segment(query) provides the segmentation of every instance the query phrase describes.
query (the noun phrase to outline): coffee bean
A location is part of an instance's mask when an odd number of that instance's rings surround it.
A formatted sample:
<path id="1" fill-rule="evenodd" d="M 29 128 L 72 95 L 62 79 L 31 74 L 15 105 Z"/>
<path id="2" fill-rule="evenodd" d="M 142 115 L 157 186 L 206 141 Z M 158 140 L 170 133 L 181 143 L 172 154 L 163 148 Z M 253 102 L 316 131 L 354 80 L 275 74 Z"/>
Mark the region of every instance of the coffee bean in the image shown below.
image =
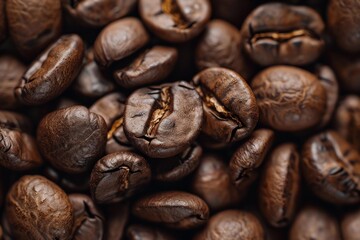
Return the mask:
<path id="1" fill-rule="evenodd" d="M 7 195 L 7 200 L 5 210 L 6 217 L 14 239 L 28 239 L 32 240 L 39 239 L 56 239 L 63 240 L 70 239 L 74 222 L 73 217 L 73 210 L 68 197 L 64 191 L 55 184 L 40 175 L 27 175 L 19 179 L 11 188 Z"/>
<path id="2" fill-rule="evenodd" d="M 161 224 L 168 227 L 179 229 L 191 229 L 203 225 L 209 217 L 209 209 L 206 203 L 198 197 L 189 193 L 177 191 L 169 191 L 167 192 L 162 192 L 143 197 L 136 201 L 133 206 L 132 212 L 135 216 L 148 221 Z"/>
<path id="3" fill-rule="evenodd" d="M 150 167 L 144 158 L 137 154 L 130 152 L 119 152 L 107 155 L 99 160 L 94 167 L 91 174 L 90 183 L 90 188 L 93 199 L 98 203 L 113 203 L 122 201 L 138 192 L 147 184 L 151 181 L 151 171 Z"/>
<path id="4" fill-rule="evenodd" d="M 250 135 L 256 126 L 258 121 L 259 113 L 254 94 L 244 79 L 236 73 L 230 70 L 223 68 L 209 68 L 196 75 L 193 79 L 193 83 L 197 92 L 198 92 L 202 99 L 202 103 L 204 110 L 204 123 L 202 127 L 203 133 L 217 141 L 229 143 L 238 141 Z"/>
<path id="5" fill-rule="evenodd" d="M 314 136 L 307 141 L 303 147 L 303 159 L 302 163 L 303 173 L 309 185 L 315 194 L 324 200 L 337 204 L 348 204 L 360 202 L 360 188 L 359 184 L 360 168 L 360 153 L 337 133 L 333 131 L 327 131 Z"/>
<path id="6" fill-rule="evenodd" d="M 60 0 L 46 0 L 42 1 L 32 0 L 6 0 L 6 13 L 8 26 L 10 37 L 21 55 L 28 59 L 32 59 L 43 50 L 51 43 L 58 38 L 61 33 L 62 18 L 61 9 L 61 4 Z"/>
<path id="7" fill-rule="evenodd" d="M 199 133 L 203 120 L 203 112 L 200 98 L 194 87 L 186 82 L 182 81 L 169 84 L 138 89 L 130 95 L 127 101 L 124 119 L 124 131 L 130 142 L 139 150 L 148 156 L 154 158 L 165 158 L 174 156 L 184 151 L 195 140 Z"/>
<path id="8" fill-rule="evenodd" d="M 195 0 L 191 1 L 185 0 L 139 0 L 139 10 L 141 18 L 150 30 L 161 39 L 171 42 L 185 42 L 197 36 L 204 29 L 207 22 L 209 21 L 211 13 L 211 8 L 210 3 L 206 0 Z"/>
<path id="9" fill-rule="evenodd" d="M 346 213 L 346 215 L 342 218 L 341 223 L 341 227 L 342 235 L 344 240 L 356 240 L 360 234 L 360 211 L 358 208 L 357 210 Z"/>
<path id="10" fill-rule="evenodd" d="M 130 225 L 127 230 L 127 236 L 129 240 L 138 240 L 142 239 L 151 240 L 175 240 L 176 238 L 174 237 L 168 232 L 164 230 L 153 227 L 143 226 L 145 225 L 133 224 L 135 225 Z"/>
<path id="11" fill-rule="evenodd" d="M 82 173 L 90 170 L 95 162 L 102 154 L 104 150 L 106 141 L 106 124 L 102 117 L 94 113 L 92 113 L 85 107 L 79 105 L 52 112 L 45 116 L 39 124 L 37 131 L 37 141 L 40 149 L 43 155 L 55 168 L 68 173 Z"/>
<path id="12" fill-rule="evenodd" d="M 291 143 L 285 143 L 275 148 L 272 152 L 264 167 L 264 170 L 260 181 L 259 190 L 259 206 L 264 216 L 271 225 L 275 227 L 283 227 L 288 225 L 293 220 L 299 199 L 300 193 L 300 156 L 295 145 Z"/>
<path id="13" fill-rule="evenodd" d="M 324 47 L 324 43 L 322 37 L 325 27 L 320 15 L 316 11 L 311 8 L 303 6 L 294 6 L 282 3 L 267 3 L 259 6 L 249 15 L 243 24 L 242 33 L 244 47 L 249 56 L 257 63 L 263 66 L 267 66 L 277 64 L 304 65 L 314 62 L 320 55 Z"/>
<path id="14" fill-rule="evenodd" d="M 251 85 L 257 100 L 258 105 L 260 109 L 260 118 L 262 123 L 276 130 L 291 132 L 305 130 L 320 124 L 326 111 L 326 106 L 327 96 L 324 88 L 316 76 L 307 71 L 295 67 L 285 66 L 275 66 L 266 69 L 259 73 L 253 80 Z"/>
<path id="15" fill-rule="evenodd" d="M 54 99 L 63 93 L 68 88 L 79 72 L 81 67 L 84 51 L 84 44 L 81 38 L 77 35 L 65 35 L 60 38 L 38 57 L 38 59 L 32 63 L 22 78 L 21 82 L 15 91 L 16 97 L 23 103 L 29 105 L 37 105 L 46 103 Z"/>

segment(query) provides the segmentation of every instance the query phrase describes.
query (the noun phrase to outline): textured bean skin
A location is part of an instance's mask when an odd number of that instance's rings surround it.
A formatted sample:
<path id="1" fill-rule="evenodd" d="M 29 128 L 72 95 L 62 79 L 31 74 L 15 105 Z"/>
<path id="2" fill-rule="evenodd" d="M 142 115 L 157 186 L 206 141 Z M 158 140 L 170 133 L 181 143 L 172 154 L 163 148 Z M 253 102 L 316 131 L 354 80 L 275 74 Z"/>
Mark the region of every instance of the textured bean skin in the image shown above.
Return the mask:
<path id="1" fill-rule="evenodd" d="M 33 58 L 43 50 L 60 35 L 61 31 L 62 14 L 61 13 L 61 4 L 60 0 L 45 0 L 41 1 L 33 0 L 6 0 L 6 12 L 10 37 L 14 43 L 20 54 L 29 59 Z"/>
<path id="2" fill-rule="evenodd" d="M 265 235 L 264 230 L 259 220 L 252 214 L 247 212 L 236 210 L 228 210 L 218 213 L 211 217 L 208 223 L 204 229 L 193 240 L 232 240 L 236 239 L 243 240 L 265 240 Z"/>
<path id="3" fill-rule="evenodd" d="M 358 151 L 337 133 L 329 130 L 314 136 L 307 141 L 303 147 L 303 159 L 302 163 L 303 173 L 309 185 L 313 190 L 315 194 L 324 200 L 336 204 L 348 204 L 360 202 L 360 155 Z"/>
<path id="4" fill-rule="evenodd" d="M 356 240 L 360 234 L 360 211 L 358 208 L 357 210 L 346 213 L 344 217 L 342 218 L 341 223 L 341 230 L 343 238 L 343 240 Z"/>
<path id="5" fill-rule="evenodd" d="M 51 164 L 56 168 L 62 171 L 70 173 L 80 173 L 90 170 L 95 161 L 100 157 L 104 150 L 106 141 L 106 124 L 102 117 L 94 113 L 92 113 L 85 107 L 77 105 L 75 106 L 55 111 L 45 116 L 41 121 L 37 130 L 37 142 L 42 153 Z"/>
<path id="6" fill-rule="evenodd" d="M 209 217 L 209 209 L 207 205 L 203 200 L 196 196 L 185 192 L 174 191 L 157 193 L 147 196 L 141 198 L 135 202 L 132 209 L 132 213 L 139 218 L 152 222 L 162 224 L 168 227 L 180 229 L 189 229 L 197 227 L 204 224 Z"/>
<path id="7" fill-rule="evenodd" d="M 94 0 L 84 0 L 76 1 L 74 5 L 71 0 L 62 0 L 63 7 L 73 20 L 83 26 L 94 27 L 101 27 L 111 22 L 128 14 L 135 6 L 137 0 L 104 0 L 100 1 Z"/>
<path id="8" fill-rule="evenodd" d="M 13 56 L 9 55 L 4 55 L 0 57 L 0 100 L 1 104 L 0 109 L 13 109 L 17 107 L 19 103 L 14 94 L 14 89 L 19 85 L 22 76 L 26 70 L 25 66 L 18 59 Z"/>
<path id="9" fill-rule="evenodd" d="M 0 1 L 0 43 L 6 39 L 7 37 L 7 27 L 5 9 L 5 1 Z"/>
<path id="10" fill-rule="evenodd" d="M 251 89 L 243 78 L 232 70 L 221 68 L 208 68 L 195 76 L 192 81 L 197 91 L 202 98 L 202 100 L 204 111 L 204 123 L 202 127 L 202 130 L 204 134 L 220 142 L 225 142 L 229 143 L 238 141 L 250 135 L 257 123 L 259 115 L 259 111 L 257 106 L 255 97 Z"/>
<path id="11" fill-rule="evenodd" d="M 139 0 L 139 10 L 141 18 L 151 31 L 160 38 L 166 41 L 178 43 L 187 41 L 197 36 L 204 29 L 205 25 L 210 19 L 211 9 L 210 3 L 206 0 L 178 0 L 174 1 L 152 0 Z M 167 13 L 168 10 L 172 13 Z"/>
<path id="12" fill-rule="evenodd" d="M 229 165 L 229 169 L 230 175 L 232 180 L 239 189 L 245 189 L 253 183 L 257 178 L 259 174 L 258 168 L 262 165 L 262 163 L 270 149 L 273 143 L 275 137 L 275 133 L 271 130 L 265 129 L 259 129 L 254 131 L 248 140 L 245 141 L 234 153 L 230 161 Z"/>
<path id="13" fill-rule="evenodd" d="M 0 164 L 2 167 L 16 171 L 21 171 L 33 169 L 40 166 L 43 162 L 34 138 L 31 134 L 32 130 L 32 125 L 29 119 L 23 115 L 14 112 L 4 111 L 0 111 Z"/>
<path id="14" fill-rule="evenodd" d="M 289 224 L 294 217 L 300 194 L 300 156 L 294 144 L 286 143 L 275 148 L 271 154 L 264 168 L 259 187 L 259 206 L 264 216 L 271 225 L 277 227 L 283 227 Z"/>
<path id="15" fill-rule="evenodd" d="M 149 36 L 146 31 L 142 24 L 138 19 L 131 17 L 115 21 L 110 24 L 103 29 L 98 36 L 94 44 L 94 57 L 98 64 L 108 67 L 114 62 L 122 59 L 128 56 L 143 47 L 149 40 Z"/>
<path id="16" fill-rule="evenodd" d="M 99 160 L 94 167 L 91 174 L 90 183 L 90 188 L 93 199 L 98 203 L 112 203 L 119 202 L 133 195 L 143 188 L 147 184 L 151 181 L 151 171 L 150 167 L 145 159 L 139 155 L 131 152 L 118 152 L 107 155 Z"/>
<path id="17" fill-rule="evenodd" d="M 327 18 L 328 20 L 328 26 L 338 46 L 342 49 L 349 52 L 360 52 L 360 17 L 358 13 L 360 10 L 360 2 L 356 0 L 330 0 L 328 6 Z"/>
<path id="18" fill-rule="evenodd" d="M 326 109 L 326 92 L 321 83 L 317 80 L 316 76 L 306 71 L 299 68 L 287 66 L 274 66 L 266 69 L 259 73 L 253 80 L 251 85 L 257 100 L 258 105 L 260 109 L 260 118 L 263 124 L 269 126 L 278 131 L 286 131 L 291 132 L 305 130 L 315 126 L 321 122 Z"/>
<path id="19" fill-rule="evenodd" d="M 12 236 L 16 239 L 27 239 L 31 240 L 50 239 L 54 239 L 65 240 L 70 239 L 72 232 L 72 227 L 74 222 L 72 206 L 66 193 L 55 184 L 42 176 L 36 175 L 31 176 L 27 175 L 19 179 L 11 188 L 7 195 L 5 211 L 6 217 L 10 227 Z"/>
<path id="20" fill-rule="evenodd" d="M 310 240 L 314 239 L 319 240 L 337 240 L 341 239 L 339 228 L 338 224 L 335 218 L 323 210 L 319 208 L 312 206 L 308 206 L 301 210 L 291 227 L 289 235 L 289 240 Z"/>
<path id="21" fill-rule="evenodd" d="M 84 44 L 81 38 L 77 35 L 72 34 L 63 36 L 48 48 L 37 60 L 32 63 L 24 75 L 20 84 L 15 90 L 15 94 L 22 103 L 29 105 L 37 105 L 46 103 L 62 94 L 70 85 L 80 71 L 84 54 Z"/>

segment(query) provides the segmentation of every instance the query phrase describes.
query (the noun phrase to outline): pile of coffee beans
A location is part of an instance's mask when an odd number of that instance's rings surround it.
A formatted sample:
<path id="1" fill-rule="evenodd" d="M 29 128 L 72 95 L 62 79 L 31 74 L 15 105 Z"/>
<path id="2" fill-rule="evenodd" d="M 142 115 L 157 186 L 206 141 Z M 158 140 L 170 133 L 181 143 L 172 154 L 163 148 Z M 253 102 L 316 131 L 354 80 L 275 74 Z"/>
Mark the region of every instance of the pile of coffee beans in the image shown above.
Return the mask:
<path id="1" fill-rule="evenodd" d="M 360 240 L 360 0 L 285 0 L 281 1 L 257 0 L 0 0 L 0 239 L 9 240 L 250 240 Z"/>

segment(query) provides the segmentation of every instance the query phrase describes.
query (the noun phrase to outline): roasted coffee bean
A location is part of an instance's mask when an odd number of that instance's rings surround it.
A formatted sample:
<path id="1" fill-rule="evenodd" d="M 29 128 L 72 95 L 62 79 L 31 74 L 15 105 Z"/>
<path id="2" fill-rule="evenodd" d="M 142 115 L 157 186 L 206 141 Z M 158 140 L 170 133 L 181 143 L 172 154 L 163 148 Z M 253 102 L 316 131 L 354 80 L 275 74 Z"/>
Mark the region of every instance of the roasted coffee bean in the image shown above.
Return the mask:
<path id="1" fill-rule="evenodd" d="M 176 48 L 167 47 L 163 46 L 155 46 L 151 48 L 146 50 L 145 50 L 138 56 L 127 66 L 123 68 L 114 71 L 114 77 L 117 82 L 121 87 L 126 88 L 131 88 L 140 87 L 146 85 L 154 84 L 160 82 L 166 78 L 172 71 L 177 61 L 178 54 Z"/>
<path id="2" fill-rule="evenodd" d="M 204 110 L 204 122 L 202 129 L 203 133 L 217 141 L 230 143 L 238 141 L 250 135 L 256 126 L 258 121 L 259 113 L 254 94 L 244 79 L 234 71 L 223 68 L 209 68 L 196 75 L 193 79 L 193 83 L 197 92 L 201 97 Z"/>
<path id="3" fill-rule="evenodd" d="M 249 60 L 243 52 L 242 41 L 238 29 L 234 26 L 220 19 L 216 19 L 209 22 L 204 33 L 198 43 L 196 50 L 196 63 L 199 69 L 202 70 L 211 67 L 222 67 L 230 69 L 238 73 L 246 79 L 249 79 L 253 72 L 254 68 Z"/>
<path id="4" fill-rule="evenodd" d="M 139 0 L 139 11 L 143 21 L 155 35 L 166 41 L 173 42 L 185 42 L 199 35 L 204 28 L 207 22 L 209 21 L 211 13 L 211 7 L 209 1 L 205 0 L 191 0 L 193 1 L 185 0 Z"/>
<path id="5" fill-rule="evenodd" d="M 151 181 L 151 170 L 149 165 L 145 159 L 139 155 L 131 152 L 118 152 L 107 155 L 99 160 L 94 167 L 91 174 L 90 183 L 90 188 L 93 199 L 98 203 L 113 203 L 122 201 L 138 192 Z"/>
<path id="6" fill-rule="evenodd" d="M 16 108 L 19 104 L 14 94 L 14 91 L 21 81 L 22 76 L 26 70 L 25 66 L 16 58 L 10 55 L 2 55 L 0 58 L 0 103 L 1 101 L 0 109 L 12 109 Z"/>
<path id="7" fill-rule="evenodd" d="M 72 207 L 68 197 L 64 191 L 54 183 L 39 175 L 35 175 L 31 176 L 27 175 L 20 178 L 17 182 L 13 184 L 7 195 L 7 199 L 6 203 L 5 212 L 8 223 L 11 230 L 12 237 L 15 239 L 27 239 L 31 240 L 46 239 L 56 239 L 63 240 L 70 239 L 72 232 L 73 223 L 74 223 Z"/>
<path id="8" fill-rule="evenodd" d="M 127 236 L 129 240 L 174 240 L 177 239 L 168 232 L 154 227 L 149 227 L 144 225 L 134 224 L 135 225 L 130 225 L 127 230 Z"/>
<path id="9" fill-rule="evenodd" d="M 200 162 L 200 158 L 202 154 L 202 147 L 195 143 L 189 147 L 182 153 L 173 157 L 164 159 L 152 159 L 151 162 L 155 169 L 154 178 L 159 181 L 167 182 L 178 181 L 189 175 L 191 173 L 197 168 Z"/>
<path id="10" fill-rule="evenodd" d="M 232 181 L 234 182 L 238 189 L 247 189 L 257 178 L 259 174 L 258 168 L 260 167 L 263 161 L 270 149 L 273 143 L 275 137 L 275 133 L 271 130 L 265 129 L 260 129 L 253 132 L 249 139 L 239 146 L 237 150 L 234 153 L 230 161 L 229 166 L 229 170 Z"/>
<path id="11" fill-rule="evenodd" d="M 338 99 L 338 93 L 339 89 L 336 77 L 334 72 L 333 72 L 331 68 L 325 65 L 319 65 L 321 64 L 317 65 L 315 69 L 315 73 L 319 81 L 325 90 L 326 92 L 326 110 L 321 122 L 320 127 L 322 127 L 328 124 L 334 112 Z"/>
<path id="12" fill-rule="evenodd" d="M 197 227 L 206 223 L 206 222 L 209 217 L 209 209 L 206 203 L 200 198 L 195 195 L 189 193 L 177 191 L 170 191 L 166 192 L 162 192 L 143 197 L 136 201 L 133 206 L 132 213 L 137 217 L 152 222 L 161 224 L 168 227 L 179 229 L 189 229 Z"/>
<path id="13" fill-rule="evenodd" d="M 243 23 L 242 32 L 244 47 L 249 56 L 257 63 L 263 66 L 267 66 L 277 64 L 304 65 L 311 63 L 319 57 L 324 47 L 324 43 L 322 36 L 325 27 L 320 15 L 316 11 L 311 8 L 303 6 L 294 6 L 282 3 L 269 3 L 261 5 L 252 12 Z"/>
<path id="14" fill-rule="evenodd" d="M 102 214 L 93 202 L 91 198 L 86 195 L 82 194 L 70 194 L 69 197 L 73 210 L 74 216 L 74 222 L 72 240 L 86 240 L 90 239 L 97 240 L 102 240 L 104 233 L 104 222 L 105 220 Z"/>
<path id="15" fill-rule="evenodd" d="M 203 119 L 203 112 L 200 98 L 194 87 L 183 81 L 167 84 L 139 89 L 132 93 L 128 99 L 125 111 L 124 124 L 124 131 L 130 142 L 139 150 L 148 156 L 154 158 L 165 158 L 174 156 L 186 150 L 199 134 Z"/>
<path id="16" fill-rule="evenodd" d="M 343 99 L 340 103 L 336 112 L 335 119 L 335 127 L 338 133 L 350 143 L 360 152 L 360 97 L 354 95 L 350 95 Z"/>
<path id="17" fill-rule="evenodd" d="M 302 154 L 303 159 L 302 163 L 303 173 L 308 184 L 315 194 L 324 200 L 336 204 L 348 204 L 360 202 L 360 156 L 359 152 L 337 133 L 333 131 L 326 131 L 311 138 L 304 144 Z"/>
<path id="18" fill-rule="evenodd" d="M 32 125 L 29 119 L 23 115 L 13 112 L 4 111 L 0 111 L 0 166 L 9 169 L 16 171 L 21 171 L 33 169 L 40 166 L 42 163 L 42 159 L 38 150 L 35 140 L 31 134 L 32 130 L 33 130 Z"/>
<path id="19" fill-rule="evenodd" d="M 342 49 L 349 52 L 360 52 L 360 17 L 358 13 L 360 10 L 360 2 L 356 0 L 330 0 L 328 5 L 327 20 L 328 27 L 338 46 Z"/>
<path id="20" fill-rule="evenodd" d="M 32 63 L 22 78 L 21 82 L 15 91 L 16 97 L 23 103 L 29 105 L 37 105 L 46 103 L 62 94 L 70 85 L 80 71 L 84 53 L 84 44 L 81 38 L 77 35 L 64 35 L 39 56 L 37 60 Z"/>
<path id="21" fill-rule="evenodd" d="M 289 240 L 302 240 L 306 239 L 311 240 L 311 239 L 322 240 L 337 240 L 341 239 L 339 228 L 338 224 L 335 218 L 320 208 L 312 206 L 308 206 L 303 209 L 299 213 L 291 227 L 289 235 Z"/>
<path id="22" fill-rule="evenodd" d="M 61 4 L 60 0 L 45 0 L 41 1 L 33 0 L 6 0 L 6 13 L 9 32 L 13 42 L 21 55 L 28 59 L 32 59 L 43 50 L 51 43 L 58 38 L 61 33 L 61 25 L 62 19 Z"/>
<path id="23" fill-rule="evenodd" d="M 82 173 L 91 169 L 96 160 L 100 157 L 104 150 L 106 141 L 106 124 L 102 117 L 94 113 L 92 113 L 85 107 L 77 105 L 75 106 L 55 111 L 50 113 L 43 118 L 39 124 L 37 131 L 37 140 L 40 150 L 45 158 L 56 168 L 67 173 Z"/>
<path id="24" fill-rule="evenodd" d="M 132 17 L 116 20 L 104 28 L 98 36 L 94 44 L 94 56 L 97 63 L 104 67 L 109 67 L 113 62 L 118 61 L 132 54 L 144 46 L 149 40 L 149 36 L 141 22 L 137 19 Z"/>
<path id="25" fill-rule="evenodd" d="M 352 211 L 348 213 L 342 218 L 341 223 L 341 228 L 342 232 L 343 240 L 356 240 L 359 238 L 360 234 L 360 211 L 358 208 L 356 211 Z"/>
<path id="26" fill-rule="evenodd" d="M 228 167 L 221 158 L 215 155 L 210 155 L 208 154 L 201 157 L 201 161 L 200 165 L 197 169 L 193 176 L 193 179 L 191 183 L 191 187 L 193 192 L 204 200 L 208 205 L 210 209 L 215 211 L 231 207 L 235 207 L 240 201 L 243 197 L 244 193 L 237 190 L 236 187 L 231 180 Z"/>
<path id="27" fill-rule="evenodd" d="M 252 214 L 248 212 L 237 210 L 228 210 L 218 213 L 211 217 L 207 225 L 193 240 L 228 240 L 241 239 L 264 240 L 265 238 L 264 230 L 259 220 Z"/>
<path id="28" fill-rule="evenodd" d="M 283 227 L 288 225 L 294 218 L 300 194 L 300 157 L 295 145 L 291 143 L 285 143 L 275 148 L 272 152 L 264 167 L 259 186 L 259 207 L 265 217 L 270 224 L 275 227 Z"/>
<path id="29" fill-rule="evenodd" d="M 7 37 L 7 26 L 5 10 L 5 1 L 0 1 L 0 43 L 2 43 Z"/>
<path id="30" fill-rule="evenodd" d="M 101 27 L 107 24 L 128 14 L 134 9 L 137 0 L 104 0 L 100 1 L 94 0 L 61 0 L 66 13 L 70 16 L 71 21 L 74 21 L 79 24 L 86 27 Z"/>
<path id="31" fill-rule="evenodd" d="M 122 202 L 124 203 L 119 203 L 106 205 L 105 210 L 106 222 L 105 226 L 106 230 L 104 240 L 121 240 L 126 235 L 125 231 L 125 227 L 127 224 L 129 216 L 129 203 L 127 202 Z"/>
<path id="32" fill-rule="evenodd" d="M 305 130 L 311 128 L 320 124 L 326 111 L 327 97 L 326 91 L 316 76 L 307 71 L 295 67 L 287 66 L 275 66 L 266 69 L 259 73 L 253 80 L 251 85 L 257 100 L 258 105 L 260 109 L 260 119 L 263 124 L 279 131 L 284 131 L 291 132 Z"/>
<path id="33" fill-rule="evenodd" d="M 99 67 L 94 60 L 93 50 L 89 49 L 86 54 L 84 66 L 77 77 L 74 81 L 72 88 L 76 93 L 85 98 L 98 98 L 103 96 L 106 94 L 111 92 L 115 90 L 115 85 L 113 81 L 104 75 L 101 71 Z"/>

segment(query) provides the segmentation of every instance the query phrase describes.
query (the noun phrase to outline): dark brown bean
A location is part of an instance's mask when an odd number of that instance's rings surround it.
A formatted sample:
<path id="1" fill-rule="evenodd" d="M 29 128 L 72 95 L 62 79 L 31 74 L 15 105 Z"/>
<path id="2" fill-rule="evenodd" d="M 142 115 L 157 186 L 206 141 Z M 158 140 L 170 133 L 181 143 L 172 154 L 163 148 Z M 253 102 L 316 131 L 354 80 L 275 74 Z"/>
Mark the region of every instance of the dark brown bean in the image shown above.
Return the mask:
<path id="1" fill-rule="evenodd" d="M 344 217 L 342 218 L 341 223 L 341 228 L 342 232 L 343 240 L 357 240 L 357 239 L 360 235 L 360 211 L 358 208 L 357 210 L 346 213 Z"/>
<path id="2" fill-rule="evenodd" d="M 106 225 L 105 223 L 106 230 L 104 240 L 121 240 L 126 235 L 125 231 L 125 227 L 127 224 L 129 216 L 129 203 L 127 202 L 122 202 L 124 203 L 119 203 L 106 205 L 105 209 L 106 221 Z"/>
<path id="3" fill-rule="evenodd" d="M 174 240 L 177 239 L 168 232 L 164 230 L 153 227 L 149 227 L 144 225 L 134 224 L 135 225 L 130 225 L 127 230 L 127 236 L 129 240 Z"/>

